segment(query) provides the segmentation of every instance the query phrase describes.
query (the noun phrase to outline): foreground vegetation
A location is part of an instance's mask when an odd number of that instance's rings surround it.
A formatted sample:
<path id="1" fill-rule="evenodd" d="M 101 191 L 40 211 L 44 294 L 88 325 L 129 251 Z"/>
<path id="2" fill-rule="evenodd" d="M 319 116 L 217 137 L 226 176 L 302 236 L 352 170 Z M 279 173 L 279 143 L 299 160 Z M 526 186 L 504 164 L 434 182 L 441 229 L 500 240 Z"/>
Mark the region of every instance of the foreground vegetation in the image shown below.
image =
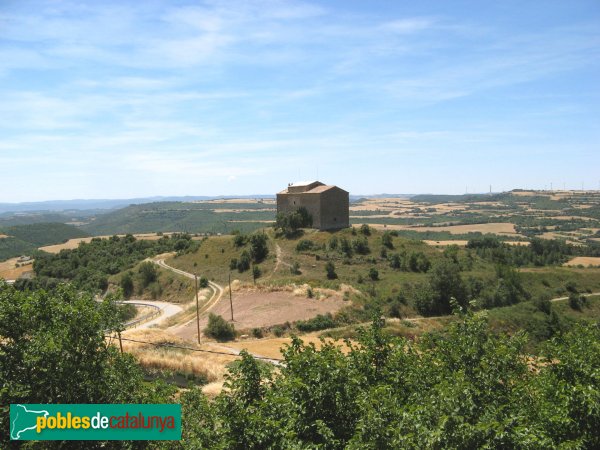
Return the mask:
<path id="1" fill-rule="evenodd" d="M 600 330 L 597 325 L 577 326 L 568 332 L 559 332 L 536 358 L 524 351 L 525 337 L 521 334 L 509 336 L 492 332 L 484 315 L 460 314 L 444 333 L 426 334 L 416 341 L 391 337 L 382 330 L 383 322 L 377 316 L 370 327 L 362 330 L 348 352 L 332 344 L 325 344 L 318 350 L 296 338 L 284 352 L 284 362 L 277 368 L 268 367 L 243 352 L 241 362 L 232 367 L 225 390 L 212 402 L 197 389 L 187 390 L 176 400 L 173 389 L 161 384 L 142 382 L 142 373 L 130 355 L 121 355 L 104 337 L 106 331 L 120 327 L 111 299 L 99 305 L 91 296 L 60 285 L 55 292 L 22 293 L 5 284 L 0 284 L 0 404 L 25 403 L 181 402 L 183 407 L 183 438 L 181 442 L 149 443 L 87 443 L 88 448 L 281 448 L 597 448 L 600 444 Z M 1 408 L 2 446 L 8 446 L 8 407 Z M 47 442 L 43 448 L 76 448 L 78 443 Z"/>

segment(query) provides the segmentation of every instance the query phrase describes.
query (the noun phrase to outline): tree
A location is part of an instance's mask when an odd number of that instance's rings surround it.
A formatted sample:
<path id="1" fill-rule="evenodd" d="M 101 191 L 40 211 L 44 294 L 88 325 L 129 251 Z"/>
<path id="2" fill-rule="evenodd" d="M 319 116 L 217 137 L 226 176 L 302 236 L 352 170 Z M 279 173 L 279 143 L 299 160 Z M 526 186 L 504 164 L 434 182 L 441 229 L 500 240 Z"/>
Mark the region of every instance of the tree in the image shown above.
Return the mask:
<path id="1" fill-rule="evenodd" d="M 448 314 L 452 312 L 451 299 L 455 299 L 460 306 L 465 307 L 467 302 L 466 289 L 461 276 L 459 266 L 451 260 L 444 258 L 434 266 L 429 275 L 428 285 L 424 286 L 417 292 L 416 305 L 419 312 L 424 315 L 437 315 Z"/>
<path id="2" fill-rule="evenodd" d="M 335 271 L 335 266 L 333 262 L 329 261 L 328 261 L 325 266 L 326 274 L 328 279 L 333 280 L 333 279 L 337 279 L 338 277 Z"/>
<path id="3" fill-rule="evenodd" d="M 203 330 L 205 335 L 215 339 L 220 342 L 225 341 L 231 340 L 235 338 L 235 330 L 234 325 L 229 323 L 222 317 L 209 312 L 208 322 L 207 327 Z"/>
<path id="4" fill-rule="evenodd" d="M 379 280 L 379 273 L 377 269 L 373 267 L 369 269 L 369 277 L 372 281 L 376 281 Z"/>
<path id="5" fill-rule="evenodd" d="M 140 277 L 140 281 L 144 289 L 150 284 L 158 279 L 158 271 L 157 267 L 154 263 L 147 261 L 149 262 L 144 262 L 140 264 L 138 271 Z"/>
<path id="6" fill-rule="evenodd" d="M 104 337 L 120 327 L 118 307 L 111 296 L 102 302 L 96 302 L 91 294 L 83 293 L 71 286 L 61 285 L 51 292 L 44 291 L 20 292 L 0 281 L 0 381 L 0 405 L 8 405 L 12 403 L 159 403 L 166 402 L 172 390 L 155 383 L 145 384 L 141 370 L 131 355 L 121 353 Z M 0 442 L 3 448 L 9 448 L 8 414 L 3 410 L 0 414 Z M 107 447 L 106 443 L 91 443 L 94 448 Z"/>
<path id="7" fill-rule="evenodd" d="M 203 276 L 201 276 L 199 280 L 199 287 L 202 288 L 207 288 L 209 285 L 209 281 L 207 277 Z"/>
<path id="8" fill-rule="evenodd" d="M 385 231 L 382 236 L 381 240 L 383 246 L 389 249 L 393 249 L 394 247 L 393 242 L 393 238 L 389 231 Z"/>
<path id="9" fill-rule="evenodd" d="M 268 239 L 267 235 L 263 233 L 257 233 L 252 235 L 251 235 L 249 240 L 251 246 L 250 253 L 254 262 L 259 263 L 265 259 L 269 252 L 267 243 Z"/>
<path id="10" fill-rule="evenodd" d="M 305 227 L 311 227 L 313 222 L 312 217 L 304 207 L 301 207 L 294 211 L 286 213 L 280 212 L 276 215 L 275 229 L 280 229 L 286 237 L 291 237 L 297 234 L 299 229 Z"/>
<path id="11" fill-rule="evenodd" d="M 254 265 L 252 269 L 253 279 L 254 283 L 256 283 L 256 279 L 258 279 L 261 275 L 262 273 L 259 267 L 260 266 Z"/>
<path id="12" fill-rule="evenodd" d="M 133 293 L 134 289 L 133 277 L 132 276 L 131 272 L 127 271 L 129 272 L 124 273 L 121 278 L 120 285 L 123 291 L 123 294 L 125 298 L 130 298 Z"/>

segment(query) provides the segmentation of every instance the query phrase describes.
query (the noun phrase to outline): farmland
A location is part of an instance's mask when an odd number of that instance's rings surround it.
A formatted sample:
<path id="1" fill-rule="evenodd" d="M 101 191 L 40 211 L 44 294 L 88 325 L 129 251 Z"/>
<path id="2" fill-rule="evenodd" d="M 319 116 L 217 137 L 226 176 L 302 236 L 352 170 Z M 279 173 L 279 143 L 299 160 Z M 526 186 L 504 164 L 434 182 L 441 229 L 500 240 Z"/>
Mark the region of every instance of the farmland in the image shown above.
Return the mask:
<path id="1" fill-rule="evenodd" d="M 121 332 L 123 351 L 131 356 L 148 384 L 161 379 L 169 389 L 180 389 L 183 403 L 193 393 L 223 400 L 230 391 L 223 389 L 229 376 L 240 377 L 240 371 L 253 370 L 268 378 L 274 367 L 286 374 L 299 368 L 296 377 L 312 376 L 304 368 L 341 367 L 351 376 L 364 358 L 378 358 L 390 350 L 398 359 L 428 354 L 428 345 L 441 346 L 449 335 L 453 346 L 442 354 L 464 354 L 473 342 L 486 346 L 486 358 L 495 358 L 509 347 L 515 364 L 528 358 L 536 373 L 544 373 L 546 364 L 536 365 L 550 339 L 571 333 L 583 340 L 578 327 L 599 320 L 600 269 L 594 204 L 581 208 L 582 199 L 547 198 L 542 193 L 513 193 L 498 199 L 468 197 L 358 200 L 351 205 L 354 227 L 327 233 L 306 228 L 288 237 L 269 226 L 274 209 L 269 201 L 208 201 L 124 208 L 136 225 L 123 225 L 128 219 L 116 210 L 111 217 L 91 219 L 107 235 L 93 237 L 75 236 L 65 242 L 38 246 L 35 265 L 16 267 L 16 258 L 3 263 L 0 275 L 15 277 L 33 270 L 33 278 L 18 280 L 14 290 L 24 303 L 42 301 L 41 294 L 26 295 L 41 288 L 69 297 L 88 292 L 132 299 L 150 306 L 139 307 L 138 316 L 144 316 L 163 304 L 174 310 Z M 431 365 L 418 359 L 410 363 L 418 378 Z M 199 326 L 196 317 L 194 274 L 202 284 L 199 293 Z M 103 344 L 114 349 L 118 342 L 115 333 L 103 337 Z M 446 356 L 430 353 L 436 367 L 446 367 Z M 68 282 L 80 292 L 63 293 L 61 282 Z M 139 234 L 110 235 L 109 230 L 122 232 L 138 230 Z M 564 209 L 545 214 L 543 208 L 556 207 L 558 202 Z M 172 233 L 179 227 L 198 231 L 193 233 Z M 415 384 L 403 384 L 411 389 L 421 389 Z M 130 367 L 129 377 L 139 373 Z M 81 224 L 77 230 L 92 230 Z M 444 375 L 435 389 L 443 386 Z"/>

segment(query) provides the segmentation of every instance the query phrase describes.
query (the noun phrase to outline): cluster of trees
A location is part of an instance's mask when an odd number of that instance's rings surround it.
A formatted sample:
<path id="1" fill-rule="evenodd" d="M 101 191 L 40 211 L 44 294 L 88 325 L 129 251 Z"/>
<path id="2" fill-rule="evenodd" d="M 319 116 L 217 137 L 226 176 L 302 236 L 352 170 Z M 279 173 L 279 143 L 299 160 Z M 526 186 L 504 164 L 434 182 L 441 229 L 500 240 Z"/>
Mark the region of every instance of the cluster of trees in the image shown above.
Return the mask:
<path id="1" fill-rule="evenodd" d="M 269 252 L 268 245 L 268 238 L 266 234 L 261 232 L 250 235 L 236 234 L 234 237 L 234 247 L 243 248 L 239 258 L 232 258 L 230 262 L 230 269 L 233 270 L 237 269 L 241 273 L 246 271 L 250 268 L 252 264 L 259 264 L 267 257 Z M 253 268 L 253 275 L 254 279 L 258 278 L 261 273 L 260 269 L 255 265 Z"/>
<path id="2" fill-rule="evenodd" d="M 160 273 L 158 267 L 153 262 L 145 261 L 139 265 L 137 273 L 130 271 L 125 272 L 121 277 L 120 282 L 120 287 L 122 288 L 124 297 L 129 299 L 133 294 L 137 283 L 137 293 L 140 294 L 145 290 L 149 288 L 153 298 L 158 298 L 162 293 L 162 288 L 158 281 Z"/>
<path id="3" fill-rule="evenodd" d="M 313 223 L 313 219 L 312 216 L 305 207 L 299 207 L 296 211 L 285 213 L 281 212 L 277 213 L 274 228 L 282 233 L 287 237 L 293 237 L 297 235 L 299 229 L 304 228 L 311 227 Z"/>
<path id="4" fill-rule="evenodd" d="M 181 398 L 184 424 L 182 444 L 184 448 L 370 448 L 384 449 L 463 448 L 598 448 L 600 444 L 600 379 L 596 370 L 600 365 L 600 328 L 593 326 L 581 327 L 548 343 L 540 356 L 532 360 L 524 350 L 524 336 L 509 337 L 492 333 L 483 317 L 467 316 L 450 326 L 446 335 L 431 335 L 414 342 L 386 336 L 378 319 L 369 329 L 361 331 L 356 343 L 347 352 L 332 344 L 323 344 L 319 350 L 312 344 L 306 345 L 296 338 L 284 352 L 285 360 L 276 374 L 244 352 L 242 362 L 234 367 L 223 392 L 210 404 L 198 390 L 187 391 Z"/>
<path id="5" fill-rule="evenodd" d="M 403 271 L 420 272 L 428 272 L 431 267 L 431 263 L 428 257 L 422 252 L 411 251 L 409 254 L 406 250 L 388 256 L 389 263 L 391 268 Z"/>
<path id="6" fill-rule="evenodd" d="M 482 258 L 497 263 L 519 267 L 528 265 L 541 266 L 562 264 L 574 256 L 580 254 L 581 250 L 572 245 L 560 240 L 551 240 L 535 238 L 531 239 L 530 245 L 516 246 L 506 244 L 499 240 L 496 236 L 490 235 L 486 235 L 468 241 L 467 248 L 474 250 L 477 255 Z"/>
<path id="7" fill-rule="evenodd" d="M 496 266 L 496 277 L 494 283 L 486 282 L 478 278 L 470 277 L 466 280 L 462 277 L 460 264 L 451 258 L 445 257 L 437 262 L 429 272 L 427 282 L 415 289 L 415 305 L 419 313 L 426 316 L 445 315 L 450 314 L 456 306 L 465 307 L 472 301 L 477 301 L 480 307 L 488 308 L 511 305 L 526 300 L 530 300 L 530 295 L 523 287 L 519 273 L 512 266 L 500 265 Z"/>
<path id="8" fill-rule="evenodd" d="M 124 271 L 148 257 L 167 252 L 176 251 L 180 254 L 196 251 L 200 244 L 187 234 L 175 234 L 170 237 L 166 235 L 155 241 L 137 240 L 133 235 L 127 235 L 123 237 L 115 236 L 108 239 L 95 238 L 89 243 L 81 243 L 78 248 L 71 250 L 63 250 L 56 255 L 48 254 L 41 254 L 37 256 L 34 265 L 35 279 L 20 281 L 16 286 L 22 289 L 33 289 L 37 287 L 51 288 L 55 286 L 61 281 L 67 280 L 73 282 L 78 288 L 96 292 L 104 290 L 108 287 L 108 276 Z"/>
<path id="9" fill-rule="evenodd" d="M 92 294 L 83 292 L 70 285 L 61 285 L 51 292 L 39 290 L 34 292 L 22 292 L 0 282 L 0 406 L 0 448 L 11 448 L 8 404 L 95 403 L 164 403 L 172 401 L 174 389 L 162 383 L 144 381 L 143 371 L 131 355 L 121 353 L 104 336 L 120 328 L 123 314 L 111 296 L 101 303 L 95 301 Z M 123 448 L 123 443 L 89 442 L 85 448 Z M 43 448 L 68 448 L 65 443 L 58 442 L 54 445 L 48 443 Z"/>

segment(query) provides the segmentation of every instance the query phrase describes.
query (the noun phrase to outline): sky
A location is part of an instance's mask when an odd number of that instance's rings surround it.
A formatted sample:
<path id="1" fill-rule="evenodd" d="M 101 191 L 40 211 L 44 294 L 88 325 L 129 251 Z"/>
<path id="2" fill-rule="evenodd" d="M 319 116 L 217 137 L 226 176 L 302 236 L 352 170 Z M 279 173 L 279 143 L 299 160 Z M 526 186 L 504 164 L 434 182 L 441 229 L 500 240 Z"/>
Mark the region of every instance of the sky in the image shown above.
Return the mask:
<path id="1" fill-rule="evenodd" d="M 143 1 L 48 1 L 0 0 L 0 202 L 186 195 L 230 195 L 273 194 L 294 181 L 316 179 L 342 187 L 352 194 L 489 192 L 523 188 L 600 189 L 600 4 L 599 0 L 487 1 L 403 1 L 354 0 L 310 2 L 289 0 Z"/>

